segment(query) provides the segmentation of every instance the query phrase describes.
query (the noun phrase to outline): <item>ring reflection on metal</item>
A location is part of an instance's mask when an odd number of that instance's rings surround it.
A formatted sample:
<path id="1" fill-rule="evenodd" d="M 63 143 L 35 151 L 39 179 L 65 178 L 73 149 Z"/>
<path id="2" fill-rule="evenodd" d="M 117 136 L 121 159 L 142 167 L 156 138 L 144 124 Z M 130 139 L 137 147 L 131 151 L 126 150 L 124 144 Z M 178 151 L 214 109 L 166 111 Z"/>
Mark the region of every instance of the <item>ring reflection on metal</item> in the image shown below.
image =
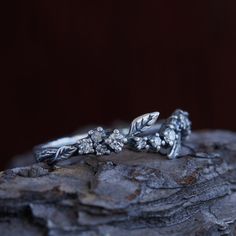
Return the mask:
<path id="1" fill-rule="evenodd" d="M 179 109 L 174 111 L 170 117 L 162 123 L 156 123 L 156 121 L 159 116 L 159 112 L 148 113 L 140 116 L 133 120 L 129 128 L 125 128 L 120 130 L 116 129 L 112 130 L 106 130 L 101 127 L 96 128 L 83 135 L 78 135 L 71 137 L 59 139 L 40 146 L 35 147 L 35 157 L 38 162 L 46 162 L 49 164 L 54 164 L 59 161 L 67 159 L 74 155 L 86 155 L 90 154 L 99 155 L 107 155 L 111 153 L 118 153 L 122 151 L 124 147 L 136 151 L 143 151 L 160 153 L 160 154 L 165 155 L 170 159 L 175 159 L 178 155 L 181 147 L 181 143 L 191 134 L 191 124 L 188 113 Z"/>

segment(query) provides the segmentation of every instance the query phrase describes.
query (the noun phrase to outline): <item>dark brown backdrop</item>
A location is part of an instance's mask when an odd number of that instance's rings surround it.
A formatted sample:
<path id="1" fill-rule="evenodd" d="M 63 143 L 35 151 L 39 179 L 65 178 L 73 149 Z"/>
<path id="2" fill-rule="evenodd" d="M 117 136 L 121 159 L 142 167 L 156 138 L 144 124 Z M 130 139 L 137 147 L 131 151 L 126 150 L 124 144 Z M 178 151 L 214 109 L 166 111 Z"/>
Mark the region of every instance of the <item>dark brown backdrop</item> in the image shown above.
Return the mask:
<path id="1" fill-rule="evenodd" d="M 79 127 L 93 123 L 110 124 L 114 119 L 129 120 L 142 113 L 159 109 L 163 118 L 171 113 L 174 108 L 180 107 L 190 111 L 194 128 L 223 128 L 236 130 L 235 94 L 236 58 L 236 5 L 235 0 L 224 1 L 220 0 L 180 1 L 111 1 L 33 0 L 1 2 L 0 16 L 1 32 L 1 121 L 1 168 L 3 168 L 11 156 L 26 151 L 36 144 L 58 136 L 67 134 Z"/>

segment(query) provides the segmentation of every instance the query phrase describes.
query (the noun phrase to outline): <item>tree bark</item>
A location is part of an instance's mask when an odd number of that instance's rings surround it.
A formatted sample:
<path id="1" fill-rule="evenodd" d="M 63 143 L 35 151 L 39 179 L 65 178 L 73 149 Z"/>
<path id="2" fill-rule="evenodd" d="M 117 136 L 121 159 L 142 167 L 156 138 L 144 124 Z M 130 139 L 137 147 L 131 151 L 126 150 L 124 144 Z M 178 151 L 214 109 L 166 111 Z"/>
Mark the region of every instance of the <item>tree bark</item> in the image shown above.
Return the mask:
<path id="1" fill-rule="evenodd" d="M 49 235 L 53 236 L 68 235 L 81 235 L 85 236 L 104 235 L 146 235 L 232 235 L 236 235 L 236 133 L 224 131 L 205 131 L 203 132 L 194 132 L 191 137 L 183 146 L 180 159 L 169 160 L 164 156 L 153 153 L 140 153 L 127 150 L 120 153 L 102 157 L 90 156 L 77 156 L 59 164 L 55 167 L 50 167 L 42 163 L 38 163 L 24 167 L 18 167 L 1 172 L 0 177 L 0 235 Z"/>

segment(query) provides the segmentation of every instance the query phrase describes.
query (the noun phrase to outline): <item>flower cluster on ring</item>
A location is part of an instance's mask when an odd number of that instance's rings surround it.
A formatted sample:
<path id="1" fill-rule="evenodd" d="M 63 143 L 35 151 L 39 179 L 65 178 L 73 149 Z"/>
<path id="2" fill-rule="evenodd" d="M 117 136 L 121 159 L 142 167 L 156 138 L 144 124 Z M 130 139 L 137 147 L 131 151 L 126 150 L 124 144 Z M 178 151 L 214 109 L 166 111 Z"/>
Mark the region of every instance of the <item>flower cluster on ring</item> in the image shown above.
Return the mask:
<path id="1" fill-rule="evenodd" d="M 176 110 L 170 118 L 169 124 L 173 125 L 174 128 L 176 132 L 181 133 L 181 138 L 183 139 L 187 137 L 191 132 L 191 123 L 188 117 L 190 115 L 186 112 L 181 110 Z"/>
<path id="2" fill-rule="evenodd" d="M 134 148 L 140 151 L 141 150 L 151 150 L 155 152 L 158 152 L 161 148 L 161 146 L 165 143 L 163 139 L 162 140 L 158 133 L 155 134 L 155 135 L 144 137 L 133 137 L 131 142 Z"/>
<path id="3" fill-rule="evenodd" d="M 176 141 L 178 137 L 178 135 L 173 128 L 169 127 L 166 127 L 165 130 L 162 131 L 161 134 L 157 133 L 155 133 L 155 135 L 144 137 L 133 137 L 131 142 L 133 147 L 138 150 L 140 151 L 143 150 L 150 150 L 156 152 L 157 152 L 163 147 L 169 147 L 173 146 Z"/>
<path id="4" fill-rule="evenodd" d="M 97 128 L 89 131 L 87 137 L 78 141 L 78 150 L 79 154 L 92 154 L 101 155 L 110 154 L 111 152 L 115 152 L 117 153 L 121 151 L 124 145 L 127 141 L 123 134 L 122 135 L 118 129 L 112 130 L 114 131 L 109 132 L 100 127 Z"/>

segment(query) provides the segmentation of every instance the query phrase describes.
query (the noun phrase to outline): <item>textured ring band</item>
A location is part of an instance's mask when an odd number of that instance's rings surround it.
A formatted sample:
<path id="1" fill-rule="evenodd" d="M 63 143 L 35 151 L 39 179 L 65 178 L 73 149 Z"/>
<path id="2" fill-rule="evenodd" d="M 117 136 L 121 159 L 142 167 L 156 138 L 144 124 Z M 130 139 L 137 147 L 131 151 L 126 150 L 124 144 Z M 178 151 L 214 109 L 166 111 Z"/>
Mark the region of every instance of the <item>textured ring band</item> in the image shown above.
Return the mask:
<path id="1" fill-rule="evenodd" d="M 120 130 L 116 129 L 112 130 L 106 130 L 101 127 L 91 130 L 86 134 L 69 137 L 60 139 L 35 147 L 34 152 L 36 161 L 40 162 L 44 161 L 49 164 L 53 164 L 61 160 L 67 159 L 74 155 L 84 155 L 88 154 L 103 155 L 107 155 L 113 152 L 117 153 L 122 151 L 124 147 L 137 151 L 144 151 L 157 152 L 168 157 L 169 159 L 173 159 L 178 156 L 182 141 L 183 141 L 191 134 L 191 123 L 188 117 L 188 113 L 179 109 L 176 109 L 169 118 L 162 123 L 154 124 L 159 116 L 159 112 L 148 113 L 140 116 L 133 120 L 129 128 L 125 128 Z"/>

